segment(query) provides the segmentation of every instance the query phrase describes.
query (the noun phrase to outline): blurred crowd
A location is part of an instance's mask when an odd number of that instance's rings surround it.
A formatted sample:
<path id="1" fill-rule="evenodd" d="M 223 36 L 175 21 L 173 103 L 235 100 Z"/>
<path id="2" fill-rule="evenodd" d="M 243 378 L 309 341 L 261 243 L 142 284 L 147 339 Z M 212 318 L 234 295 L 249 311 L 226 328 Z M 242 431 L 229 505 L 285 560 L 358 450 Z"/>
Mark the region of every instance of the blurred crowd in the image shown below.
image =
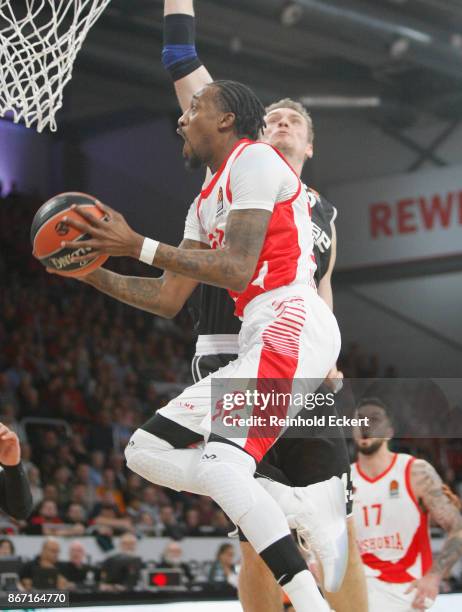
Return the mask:
<path id="1" fill-rule="evenodd" d="M 4 527 L 3 531 L 17 531 L 21 533 L 76 536 L 90 532 L 102 541 L 124 532 L 164 536 L 179 539 L 184 536 L 225 535 L 230 528 L 226 516 L 209 499 L 170 492 L 151 485 L 126 469 L 123 450 L 132 432 L 190 381 L 190 362 L 194 348 L 190 319 L 186 310 L 173 321 L 164 320 L 109 299 L 83 283 L 51 275 L 32 257 L 29 233 L 32 218 L 41 201 L 15 193 L 0 200 L 0 275 L 2 282 L 0 301 L 0 420 L 17 433 L 21 441 L 23 462 L 32 487 L 35 509 L 28 522 Z M 127 262 L 122 262 L 121 273 L 143 274 L 143 270 L 127 268 Z"/>
<path id="2" fill-rule="evenodd" d="M 215 588 L 235 595 L 237 583 L 237 570 L 235 564 L 235 551 L 232 544 L 224 543 L 217 547 L 214 560 L 203 562 L 186 562 L 181 544 L 175 540 L 169 540 L 158 559 L 144 560 L 138 550 L 138 540 L 134 534 L 127 532 L 120 537 L 117 550 L 112 551 L 101 563 L 92 563 L 85 539 L 75 539 L 70 541 L 66 555 L 62 554 L 60 539 L 51 536 L 44 538 L 39 554 L 29 560 L 17 555 L 14 543 L 8 538 L 0 538 L 0 590 L 11 591 L 51 590 L 55 589 L 74 592 L 107 592 L 140 591 L 161 586 L 180 588 L 189 588 L 194 585 L 206 584 L 209 591 Z"/>

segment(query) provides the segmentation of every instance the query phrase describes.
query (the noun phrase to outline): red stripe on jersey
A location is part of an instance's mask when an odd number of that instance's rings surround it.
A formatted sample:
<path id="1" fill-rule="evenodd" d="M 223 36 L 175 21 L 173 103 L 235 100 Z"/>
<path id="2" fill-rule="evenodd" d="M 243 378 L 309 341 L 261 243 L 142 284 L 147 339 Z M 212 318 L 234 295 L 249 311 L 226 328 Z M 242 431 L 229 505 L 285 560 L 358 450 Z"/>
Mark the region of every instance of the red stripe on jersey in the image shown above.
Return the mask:
<path id="1" fill-rule="evenodd" d="M 206 198 L 209 196 L 225 168 L 230 157 L 233 153 L 237 147 L 245 143 L 254 144 L 255 142 L 249 139 L 245 138 L 237 141 L 227 156 L 222 163 L 217 171 L 212 177 L 208 185 L 202 189 L 201 194 L 202 198 Z"/>
<path id="2" fill-rule="evenodd" d="M 411 471 L 412 465 L 416 459 L 415 457 L 411 457 L 408 462 L 405 469 L 405 478 L 406 488 L 409 495 L 416 506 L 419 512 L 422 513 L 422 509 L 418 502 L 411 485 Z"/>
<path id="3" fill-rule="evenodd" d="M 372 553 L 366 553 L 361 556 L 363 562 L 371 568 L 382 573 L 376 577 L 381 581 L 393 583 L 405 583 L 413 581 L 415 578 L 407 572 L 415 563 L 419 554 L 421 555 L 422 571 L 423 576 L 430 569 L 432 562 L 432 558 L 430 544 L 428 534 L 428 522 L 427 515 L 422 513 L 421 520 L 418 528 L 415 533 L 410 545 L 404 556 L 396 562 L 382 560 Z"/>
<path id="4" fill-rule="evenodd" d="M 298 241 L 298 229 L 296 225 L 294 211 L 292 205 L 301 192 L 301 184 L 299 180 L 298 188 L 295 194 L 288 200 L 276 203 L 269 223 L 266 236 L 255 271 L 246 289 L 241 293 L 229 291 L 230 296 L 236 301 L 235 316 L 242 316 L 244 308 L 253 298 L 267 291 L 286 285 L 290 285 L 296 278 L 301 251 Z M 267 261 L 268 269 L 262 286 L 251 284 L 258 278 L 261 268 Z"/>
<path id="5" fill-rule="evenodd" d="M 290 335 L 297 348 L 296 350 L 290 349 L 286 346 L 283 350 L 279 347 L 274 347 L 272 343 L 271 332 L 278 320 L 277 314 L 276 319 L 266 328 L 262 335 L 264 345 L 260 355 L 259 366 L 257 376 L 257 389 L 259 393 L 290 394 L 292 390 L 293 380 L 299 363 L 299 346 L 301 331 L 289 331 Z M 249 428 L 248 437 L 244 449 L 259 462 L 275 442 L 280 434 L 282 427 L 267 425 L 266 427 L 256 426 Z M 265 412 L 266 418 L 273 415 L 284 419 L 287 415 L 289 404 L 287 396 L 283 402 L 276 402 L 276 406 L 270 402 Z M 261 414 L 260 408 L 256 407 L 253 411 L 253 415 Z"/>
<path id="6" fill-rule="evenodd" d="M 411 483 L 411 469 L 416 458 L 412 457 L 407 463 L 405 471 L 405 482 L 407 491 L 419 512 L 421 518 L 419 527 L 420 535 L 420 539 L 419 543 L 420 549 L 422 566 L 421 569 L 423 576 L 431 568 L 432 562 L 432 555 L 431 546 L 428 528 L 428 513 L 424 511 L 415 496 Z"/>
<path id="7" fill-rule="evenodd" d="M 376 478 L 372 478 L 366 475 L 361 469 L 358 462 L 356 462 L 356 465 L 358 473 L 363 479 L 370 483 L 376 482 L 382 478 L 389 473 L 394 466 L 398 458 L 398 454 L 394 452 L 394 455 L 391 461 L 389 466 L 380 474 Z"/>

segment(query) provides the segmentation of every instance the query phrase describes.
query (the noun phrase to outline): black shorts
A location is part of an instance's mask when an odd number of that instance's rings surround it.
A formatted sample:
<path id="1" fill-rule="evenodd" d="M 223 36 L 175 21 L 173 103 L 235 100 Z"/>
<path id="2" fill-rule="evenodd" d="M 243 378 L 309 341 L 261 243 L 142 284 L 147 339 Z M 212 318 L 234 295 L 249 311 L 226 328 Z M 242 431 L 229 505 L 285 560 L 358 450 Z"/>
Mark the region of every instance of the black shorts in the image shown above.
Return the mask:
<path id="1" fill-rule="evenodd" d="M 329 479 L 334 476 L 340 477 L 346 483 L 346 508 L 348 517 L 352 512 L 352 487 L 349 456 L 345 438 L 342 428 L 338 428 L 336 436 L 332 438 L 332 430 L 327 430 L 323 428 L 312 429 L 308 438 L 306 428 L 300 428 L 300 437 L 296 437 L 296 428 L 290 428 L 277 441 L 257 467 L 256 474 L 290 486 L 302 487 Z M 194 383 L 225 365 L 238 356 L 225 354 L 194 356 L 192 364 Z M 320 411 L 324 408 L 319 408 L 309 412 L 310 417 L 316 415 L 316 410 Z M 334 410 L 330 409 L 330 414 L 334 414 Z"/>

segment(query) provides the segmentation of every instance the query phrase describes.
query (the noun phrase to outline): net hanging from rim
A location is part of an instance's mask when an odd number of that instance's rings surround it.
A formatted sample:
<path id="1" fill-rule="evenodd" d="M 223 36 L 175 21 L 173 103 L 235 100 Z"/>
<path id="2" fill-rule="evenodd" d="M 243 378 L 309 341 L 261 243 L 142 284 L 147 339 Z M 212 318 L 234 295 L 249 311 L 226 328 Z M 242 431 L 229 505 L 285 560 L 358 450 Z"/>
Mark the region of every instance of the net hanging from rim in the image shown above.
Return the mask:
<path id="1" fill-rule="evenodd" d="M 55 114 L 62 106 L 63 88 L 72 77 L 73 64 L 89 30 L 112 0 L 0 0 L 0 117 L 10 111 L 16 123 L 22 119 L 28 128 L 35 124 L 39 133 L 47 126 L 52 132 L 57 130 Z"/>

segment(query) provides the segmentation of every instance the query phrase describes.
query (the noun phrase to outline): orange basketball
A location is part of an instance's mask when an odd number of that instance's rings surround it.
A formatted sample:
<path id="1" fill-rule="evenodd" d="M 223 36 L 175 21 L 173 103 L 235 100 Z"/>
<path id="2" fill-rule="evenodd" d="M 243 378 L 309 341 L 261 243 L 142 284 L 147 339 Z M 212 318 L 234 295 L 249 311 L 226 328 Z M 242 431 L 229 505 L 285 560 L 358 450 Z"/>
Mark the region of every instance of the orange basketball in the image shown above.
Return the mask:
<path id="1" fill-rule="evenodd" d="M 40 207 L 34 217 L 31 228 L 31 240 L 33 248 L 33 253 L 45 267 L 55 269 L 62 275 L 74 277 L 83 276 L 93 271 L 102 265 L 108 259 L 107 255 L 96 257 L 91 257 L 91 249 L 85 246 L 85 241 L 92 237 L 88 234 L 82 234 L 62 221 L 65 216 L 74 218 L 82 222 L 82 218 L 74 211 L 69 208 L 74 204 L 84 208 L 97 218 L 103 218 L 104 214 L 95 204 L 96 198 L 83 193 L 68 192 L 58 195 L 49 200 Z M 60 246 L 63 240 L 68 241 L 81 241 L 82 245 L 79 249 Z M 73 255 L 80 256 L 88 253 L 89 257 L 87 261 L 77 262 L 70 261 Z"/>

